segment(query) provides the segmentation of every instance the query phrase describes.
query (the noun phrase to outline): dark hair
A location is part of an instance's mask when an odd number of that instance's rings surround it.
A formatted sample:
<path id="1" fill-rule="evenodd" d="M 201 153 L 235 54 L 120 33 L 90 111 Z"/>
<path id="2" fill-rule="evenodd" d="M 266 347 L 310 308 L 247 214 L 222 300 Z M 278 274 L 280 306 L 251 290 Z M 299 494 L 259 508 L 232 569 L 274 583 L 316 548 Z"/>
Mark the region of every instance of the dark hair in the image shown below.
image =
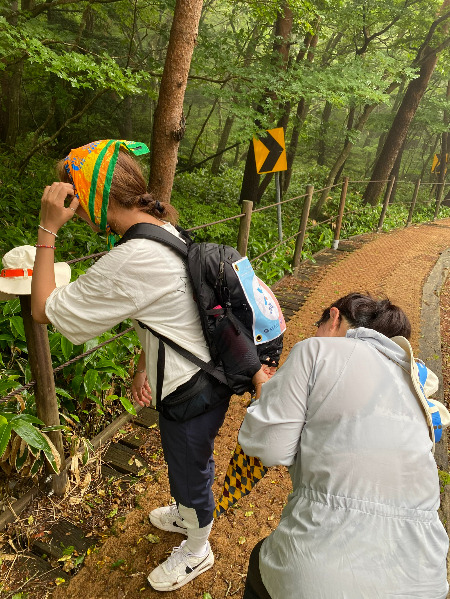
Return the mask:
<path id="1" fill-rule="evenodd" d="M 335 306 L 341 314 L 349 323 L 351 328 L 364 327 L 372 329 L 377 331 L 388 337 L 393 337 L 399 335 L 409 339 L 411 334 L 411 326 L 408 318 L 401 308 L 391 303 L 389 299 L 376 299 L 369 295 L 365 295 L 355 292 L 347 295 L 339 299 L 324 311 L 320 319 L 317 324 L 319 326 L 330 318 L 330 309 Z"/>
<path id="2" fill-rule="evenodd" d="M 109 200 L 127 209 L 138 207 L 141 211 L 160 219 L 168 221 L 174 225 L 178 222 L 178 212 L 169 202 L 160 202 L 154 199 L 152 194 L 148 193 L 146 183 L 139 164 L 129 152 L 121 148 L 117 159 L 110 190 Z M 71 182 L 67 173 L 64 167 L 64 161 L 60 161 L 57 166 L 58 175 L 61 181 Z"/>

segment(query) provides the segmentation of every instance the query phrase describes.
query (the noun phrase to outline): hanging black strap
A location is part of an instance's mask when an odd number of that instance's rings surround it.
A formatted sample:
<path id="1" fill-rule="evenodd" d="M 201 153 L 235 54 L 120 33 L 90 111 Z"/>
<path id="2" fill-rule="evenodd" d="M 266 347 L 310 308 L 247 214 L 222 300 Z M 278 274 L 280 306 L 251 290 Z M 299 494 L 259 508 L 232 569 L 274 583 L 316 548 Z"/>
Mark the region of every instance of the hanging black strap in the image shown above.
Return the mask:
<path id="1" fill-rule="evenodd" d="M 162 400 L 162 391 L 164 378 L 165 362 L 165 348 L 164 344 L 160 338 L 159 342 L 157 364 L 157 372 L 156 395 L 156 409 L 160 412 L 160 407 Z"/>
<path id="2" fill-rule="evenodd" d="M 158 333 L 142 322 L 138 321 L 140 326 L 150 331 L 153 335 L 159 339 L 160 343 L 162 342 L 170 347 L 180 355 L 189 361 L 210 374 L 214 377 L 221 383 L 228 385 L 227 380 L 223 372 L 217 369 L 213 361 L 207 362 L 204 361 L 162 334 Z M 160 368 L 159 361 L 159 350 L 158 352 L 158 359 L 157 372 Z M 162 382 L 161 384 L 161 390 L 162 388 Z"/>

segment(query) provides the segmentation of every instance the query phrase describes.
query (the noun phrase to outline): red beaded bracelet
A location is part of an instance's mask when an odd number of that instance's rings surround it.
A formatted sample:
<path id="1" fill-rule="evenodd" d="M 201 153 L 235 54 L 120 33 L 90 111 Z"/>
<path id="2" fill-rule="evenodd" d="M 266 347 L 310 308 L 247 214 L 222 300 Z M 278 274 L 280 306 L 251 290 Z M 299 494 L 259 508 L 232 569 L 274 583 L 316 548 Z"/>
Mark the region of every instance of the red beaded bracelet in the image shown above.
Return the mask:
<path id="1" fill-rule="evenodd" d="M 35 247 L 38 248 L 43 248 L 56 249 L 56 246 L 52 245 L 48 245 L 36 244 Z"/>

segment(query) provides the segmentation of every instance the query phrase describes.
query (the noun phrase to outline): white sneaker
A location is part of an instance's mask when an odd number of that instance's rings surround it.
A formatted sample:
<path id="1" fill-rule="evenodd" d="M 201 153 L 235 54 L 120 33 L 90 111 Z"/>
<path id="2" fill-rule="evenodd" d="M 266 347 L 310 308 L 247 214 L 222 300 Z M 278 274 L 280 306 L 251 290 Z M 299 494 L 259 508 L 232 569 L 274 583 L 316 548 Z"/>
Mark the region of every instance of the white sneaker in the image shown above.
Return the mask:
<path id="1" fill-rule="evenodd" d="M 148 582 L 155 590 L 162 591 L 172 591 L 181 587 L 192 580 L 200 574 L 212 567 L 214 563 L 214 556 L 208 541 L 205 556 L 198 557 L 183 548 L 187 540 L 184 540 L 179 547 L 175 547 L 172 552 L 170 557 L 151 572 L 148 577 Z"/>
<path id="2" fill-rule="evenodd" d="M 158 508 L 150 512 L 149 517 L 150 522 L 156 527 L 164 531 L 177 532 L 186 535 L 187 533 L 187 529 L 180 515 L 176 503 Z"/>

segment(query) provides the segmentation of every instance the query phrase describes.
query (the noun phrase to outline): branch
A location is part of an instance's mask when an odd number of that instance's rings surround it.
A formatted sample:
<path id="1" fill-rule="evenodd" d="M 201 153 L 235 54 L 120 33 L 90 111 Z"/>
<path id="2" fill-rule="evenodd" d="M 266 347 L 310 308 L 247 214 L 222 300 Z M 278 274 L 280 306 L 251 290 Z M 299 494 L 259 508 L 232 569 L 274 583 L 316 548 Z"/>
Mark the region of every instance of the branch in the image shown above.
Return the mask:
<path id="1" fill-rule="evenodd" d="M 385 27 L 379 31 L 369 36 L 367 34 L 367 27 L 363 26 L 364 42 L 360 49 L 356 48 L 356 54 L 359 55 L 363 54 L 372 40 L 380 36 L 387 31 L 399 20 L 401 15 L 399 14 L 389 23 Z"/>
<path id="2" fill-rule="evenodd" d="M 422 44 L 417 52 L 416 58 L 413 64 L 417 64 L 422 61 L 422 54 L 428 46 L 434 34 L 436 29 L 443 21 L 447 20 L 450 16 L 450 11 L 446 12 L 440 17 L 434 21 L 430 27 L 429 31 Z"/>
<path id="3" fill-rule="evenodd" d="M 414 66 L 418 66 L 422 64 L 427 61 L 430 56 L 439 54 L 439 53 L 450 45 L 450 37 L 447 37 L 444 41 L 435 48 L 430 48 L 430 51 L 426 54 L 423 55 L 418 61 L 414 63 Z"/>
<path id="4" fill-rule="evenodd" d="M 108 90 L 102 90 L 96 93 L 91 100 L 85 105 L 83 109 L 65 121 L 61 126 L 52 136 L 45 139 L 31 150 L 20 164 L 19 167 L 19 174 L 23 174 L 23 172 L 32 156 L 41 149 L 56 139 L 60 132 L 70 124 L 75 121 L 79 119 L 92 105 L 95 102 Z"/>
<path id="5" fill-rule="evenodd" d="M 176 173 L 188 172 L 192 171 L 195 168 L 210 160 L 239 145 L 240 145 L 241 142 L 236 142 L 236 143 L 216 153 L 193 165 L 183 169 L 181 169 Z"/>
<path id="6" fill-rule="evenodd" d="M 50 2 L 44 2 L 35 6 L 33 9 L 26 11 L 22 11 L 30 14 L 31 18 L 34 18 L 38 16 L 42 13 L 57 7 L 69 4 L 79 4 L 78 0 L 54 0 Z M 121 0 L 90 0 L 91 4 L 104 4 L 113 3 Z"/>

